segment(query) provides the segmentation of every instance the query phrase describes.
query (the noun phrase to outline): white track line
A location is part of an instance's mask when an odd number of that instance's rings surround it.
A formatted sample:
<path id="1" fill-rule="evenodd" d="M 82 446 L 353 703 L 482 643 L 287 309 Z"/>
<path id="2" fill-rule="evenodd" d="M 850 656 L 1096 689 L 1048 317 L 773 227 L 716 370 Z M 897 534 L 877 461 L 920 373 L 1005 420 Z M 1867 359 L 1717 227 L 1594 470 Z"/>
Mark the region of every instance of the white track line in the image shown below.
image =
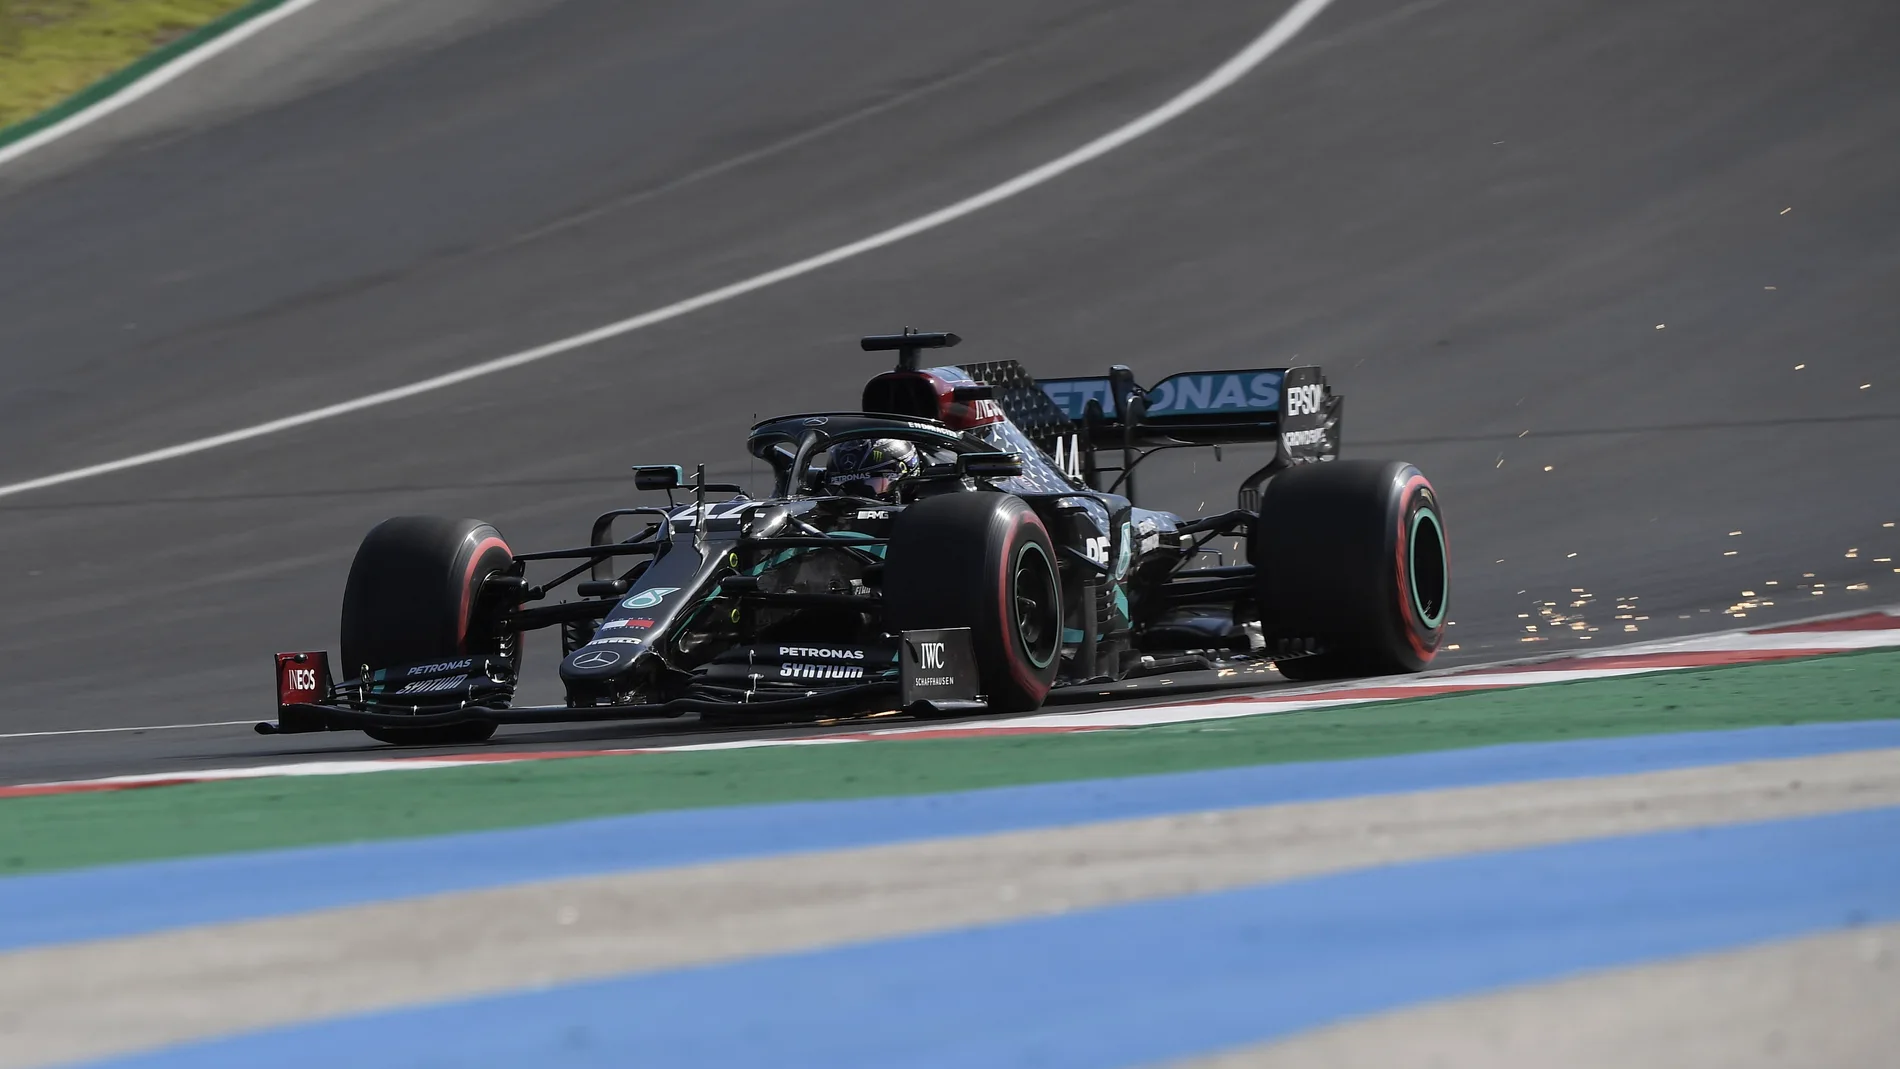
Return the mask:
<path id="1" fill-rule="evenodd" d="M 1663 641 L 1643 647 L 1645 653 L 1710 652 L 1734 651 L 1824 649 L 1835 651 L 1879 648 L 1893 644 L 1888 632 L 1881 630 L 1806 632 L 1789 632 L 1773 634 L 1758 634 L 1747 632 L 1729 632 L 1701 635 Z M 1579 656 L 1580 661 L 1629 655 L 1615 647 L 1603 647 Z"/>
<path id="2" fill-rule="evenodd" d="M 1054 160 L 965 199 L 902 224 L 808 258 L 678 302 L 528 350 L 492 359 L 427 379 L 263 423 L 111 461 L 0 486 L 0 498 L 165 461 L 272 434 L 405 399 L 525 365 L 637 331 L 876 250 L 962 218 L 1045 183 L 1157 129 L 1228 88 L 1286 44 L 1331 4 L 1333 0 L 1299 0 L 1264 32 L 1218 68 L 1170 100 L 1126 124 Z M 302 6 L 313 0 L 295 0 L 285 8 Z"/>
<path id="3" fill-rule="evenodd" d="M 160 731 L 200 729 L 239 726 L 251 727 L 257 723 L 257 718 L 238 721 L 172 724 L 112 727 L 84 729 L 64 729 L 0 734 L 0 740 L 4 740 L 116 733 L 134 733 Z"/>
<path id="4" fill-rule="evenodd" d="M 111 96 L 0 150 L 0 167 L 10 162 L 140 100 L 199 66 L 313 4 L 318 0 L 289 0 L 284 4 L 248 21 L 149 73 Z"/>

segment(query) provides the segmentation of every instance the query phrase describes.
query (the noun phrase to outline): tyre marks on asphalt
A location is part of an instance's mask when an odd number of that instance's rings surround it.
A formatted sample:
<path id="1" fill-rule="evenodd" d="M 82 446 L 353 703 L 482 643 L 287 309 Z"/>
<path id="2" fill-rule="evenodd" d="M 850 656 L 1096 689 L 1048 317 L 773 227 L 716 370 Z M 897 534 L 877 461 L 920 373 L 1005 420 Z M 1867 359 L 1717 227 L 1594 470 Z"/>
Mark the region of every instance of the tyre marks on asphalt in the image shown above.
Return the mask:
<path id="1" fill-rule="evenodd" d="M 1168 100 L 1075 148 L 989 188 L 899 224 L 771 270 L 656 308 L 534 347 L 471 364 L 435 376 L 220 433 L 102 462 L 0 485 L 2 498 L 158 463 L 267 436 L 425 394 L 599 344 L 788 281 L 944 226 L 1042 185 L 1141 138 L 1189 112 L 1234 85 L 1291 41 L 1329 6 L 1333 0 L 1296 0 L 1231 57 Z M 220 42 L 175 64 L 183 70 L 228 45 Z M 283 10 L 301 9 L 316 0 L 291 0 Z M 252 32 L 269 23 L 261 17 L 246 28 Z M 131 92 L 100 105 L 116 107 Z"/>

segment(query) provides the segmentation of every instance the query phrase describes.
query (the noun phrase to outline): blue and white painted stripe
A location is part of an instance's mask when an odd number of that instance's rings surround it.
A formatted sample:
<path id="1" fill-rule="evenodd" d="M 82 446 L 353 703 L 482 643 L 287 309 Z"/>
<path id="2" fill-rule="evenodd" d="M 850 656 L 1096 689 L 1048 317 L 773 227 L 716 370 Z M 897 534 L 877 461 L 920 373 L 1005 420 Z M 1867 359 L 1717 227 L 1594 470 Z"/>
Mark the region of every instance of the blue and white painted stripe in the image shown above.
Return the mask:
<path id="1" fill-rule="evenodd" d="M 1173 814 L 1437 789 L 1634 773 L 1900 746 L 1900 721 L 1873 721 L 1487 747 L 1336 762 L 1321 762 L 990 789 L 950 794 L 652 813 L 521 829 L 122 865 L 0 879 L 0 951 L 298 913 L 427 895 L 609 873 Z"/>
<path id="2" fill-rule="evenodd" d="M 627 1065 L 759 1066 L 1098 1069 L 1146 1064 L 1288 1035 L 1347 1017 L 1570 975 L 1900 918 L 1900 809 L 1887 808 L 1800 819 L 1599 840 L 1404 865 L 911 938 L 582 984 L 263 1032 L 98 1063 L 144 1069 L 238 1066 L 588 1066 Z"/>

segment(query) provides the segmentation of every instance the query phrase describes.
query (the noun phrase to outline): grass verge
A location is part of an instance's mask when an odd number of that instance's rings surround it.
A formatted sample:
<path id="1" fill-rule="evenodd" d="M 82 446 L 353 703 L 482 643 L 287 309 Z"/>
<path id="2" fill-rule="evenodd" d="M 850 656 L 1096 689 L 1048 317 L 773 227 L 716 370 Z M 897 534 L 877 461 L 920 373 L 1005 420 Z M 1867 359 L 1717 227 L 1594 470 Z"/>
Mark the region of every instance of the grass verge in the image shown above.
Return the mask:
<path id="1" fill-rule="evenodd" d="M 152 53 L 248 5 L 246 0 L 0 0 L 0 140 L 10 126 L 25 122 Z"/>
<path id="2" fill-rule="evenodd" d="M 280 778 L 0 800 L 0 874 L 240 850 L 425 835 L 666 809 L 925 793 L 1017 784 L 1394 754 L 1504 743 L 1900 717 L 1900 652 L 1883 651 L 1750 666 L 1677 672 L 1191 724 L 1066 735 L 914 741 L 605 757 L 339 777 Z"/>

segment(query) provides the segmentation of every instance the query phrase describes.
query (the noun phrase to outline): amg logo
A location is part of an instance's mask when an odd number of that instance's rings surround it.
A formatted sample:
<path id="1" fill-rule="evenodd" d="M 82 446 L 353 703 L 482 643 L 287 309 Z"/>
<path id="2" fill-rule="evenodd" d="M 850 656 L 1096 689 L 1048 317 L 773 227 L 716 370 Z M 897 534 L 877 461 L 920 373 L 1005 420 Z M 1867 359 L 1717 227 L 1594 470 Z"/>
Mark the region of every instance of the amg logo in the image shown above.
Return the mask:
<path id="1" fill-rule="evenodd" d="M 1317 429 L 1289 432 L 1282 435 L 1282 441 L 1289 448 L 1298 448 L 1318 446 L 1323 442 L 1323 429 Z"/>
<path id="2" fill-rule="evenodd" d="M 473 659 L 462 660 L 412 667 L 405 673 L 410 676 L 426 675 L 462 669 L 467 669 L 473 666 Z"/>
<path id="3" fill-rule="evenodd" d="M 414 681 L 403 686 L 396 694 L 411 694 L 432 693 L 457 689 L 467 680 L 466 675 L 436 679 Z"/>
<path id="4" fill-rule="evenodd" d="M 781 646 L 778 653 L 782 657 L 796 657 L 862 661 L 866 658 L 862 649 L 841 649 Z"/>
<path id="5" fill-rule="evenodd" d="M 945 670 L 946 642 L 920 642 L 918 646 L 918 666 L 920 670 L 931 671 L 941 671 Z"/>
<path id="6" fill-rule="evenodd" d="M 1325 388 L 1323 384 L 1294 387 L 1286 391 L 1286 411 L 1289 416 L 1294 416 L 1319 413 L 1322 409 L 1322 405 Z"/>
<path id="7" fill-rule="evenodd" d="M 291 689 L 301 691 L 314 691 L 317 686 L 317 672 L 313 669 L 290 668 L 286 670 L 286 686 Z"/>
<path id="8" fill-rule="evenodd" d="M 778 667 L 780 677 L 787 679 L 814 680 L 832 680 L 861 679 L 864 675 L 864 669 L 858 666 L 782 663 Z"/>

